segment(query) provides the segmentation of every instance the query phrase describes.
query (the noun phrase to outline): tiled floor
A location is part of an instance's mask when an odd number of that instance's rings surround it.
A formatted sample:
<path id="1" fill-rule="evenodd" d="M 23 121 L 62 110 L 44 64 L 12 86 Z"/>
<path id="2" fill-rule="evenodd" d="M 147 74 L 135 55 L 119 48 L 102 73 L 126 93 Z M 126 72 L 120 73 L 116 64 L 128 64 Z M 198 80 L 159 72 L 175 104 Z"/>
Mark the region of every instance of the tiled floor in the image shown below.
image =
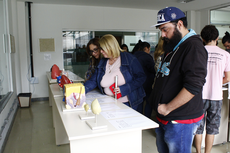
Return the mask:
<path id="1" fill-rule="evenodd" d="M 65 145 L 57 146 L 55 144 L 55 137 L 54 130 L 52 122 L 52 111 L 49 105 L 48 101 L 43 101 L 41 102 L 33 102 L 30 108 L 19 108 L 17 114 L 8 140 L 6 144 L 5 149 L 3 153 L 70 153 L 69 145 Z M 156 144 L 155 146 L 156 140 L 153 129 L 143 131 L 142 141 L 143 145 L 142 153 L 157 153 Z M 225 153 L 230 152 L 230 143 L 223 144 L 214 146 L 211 153 Z M 192 148 L 193 153 L 195 153 L 195 147 Z"/>

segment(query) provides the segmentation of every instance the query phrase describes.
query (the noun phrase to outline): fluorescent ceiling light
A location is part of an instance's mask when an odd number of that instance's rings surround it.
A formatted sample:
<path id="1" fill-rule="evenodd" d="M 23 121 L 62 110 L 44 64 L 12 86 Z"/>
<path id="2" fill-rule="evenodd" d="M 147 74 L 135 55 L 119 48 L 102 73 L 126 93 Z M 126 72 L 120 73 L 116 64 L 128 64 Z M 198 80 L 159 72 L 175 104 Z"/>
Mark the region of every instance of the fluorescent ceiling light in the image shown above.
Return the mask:
<path id="1" fill-rule="evenodd" d="M 188 3 L 192 1 L 196 1 L 194 0 L 178 0 L 179 3 Z"/>

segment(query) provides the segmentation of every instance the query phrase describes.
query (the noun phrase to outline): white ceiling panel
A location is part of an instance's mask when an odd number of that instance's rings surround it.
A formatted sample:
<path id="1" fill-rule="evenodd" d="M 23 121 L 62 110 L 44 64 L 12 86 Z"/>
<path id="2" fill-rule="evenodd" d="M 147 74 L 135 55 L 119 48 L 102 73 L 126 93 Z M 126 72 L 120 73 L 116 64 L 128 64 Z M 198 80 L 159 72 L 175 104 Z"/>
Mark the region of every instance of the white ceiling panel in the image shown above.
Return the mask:
<path id="1" fill-rule="evenodd" d="M 74 5 L 93 6 L 112 7 L 131 8 L 140 9 L 159 10 L 167 6 L 174 6 L 179 8 L 183 11 L 194 10 L 199 10 L 208 8 L 212 8 L 216 6 L 221 7 L 226 5 L 230 5 L 230 4 L 229 0 L 197 0 L 191 1 L 187 3 L 180 3 L 180 1 L 187 1 L 185 0 L 31 0 L 30 2 L 36 3 L 49 4 L 55 4 Z M 25 1 L 23 0 L 17 0 L 20 1 Z"/>

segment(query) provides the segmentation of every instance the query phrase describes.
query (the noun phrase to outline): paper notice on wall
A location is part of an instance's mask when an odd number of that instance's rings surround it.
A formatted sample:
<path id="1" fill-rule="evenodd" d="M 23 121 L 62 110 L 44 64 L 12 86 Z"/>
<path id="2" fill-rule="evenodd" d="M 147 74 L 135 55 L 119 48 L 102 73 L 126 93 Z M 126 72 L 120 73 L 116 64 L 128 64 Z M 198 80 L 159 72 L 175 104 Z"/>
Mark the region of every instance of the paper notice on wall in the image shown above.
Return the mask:
<path id="1" fill-rule="evenodd" d="M 44 60 L 46 61 L 51 60 L 51 54 L 44 54 Z"/>

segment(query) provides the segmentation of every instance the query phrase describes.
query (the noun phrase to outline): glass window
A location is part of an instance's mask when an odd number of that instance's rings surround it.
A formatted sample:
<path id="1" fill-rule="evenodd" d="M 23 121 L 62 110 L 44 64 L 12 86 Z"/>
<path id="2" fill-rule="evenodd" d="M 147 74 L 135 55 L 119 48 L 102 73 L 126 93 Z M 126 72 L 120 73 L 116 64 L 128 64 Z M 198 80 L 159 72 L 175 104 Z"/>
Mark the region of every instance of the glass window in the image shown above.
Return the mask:
<path id="1" fill-rule="evenodd" d="M 150 53 L 153 57 L 153 54 L 155 50 L 155 46 L 157 45 L 159 37 L 159 33 L 157 32 L 136 32 L 134 36 L 130 35 L 124 35 L 124 43 L 128 46 L 130 53 L 134 47 L 139 40 L 141 40 L 143 43 L 144 41 L 149 43 L 151 48 Z"/>
<path id="2" fill-rule="evenodd" d="M 63 31 L 63 54 L 64 68 L 65 70 L 69 70 L 83 78 L 85 78 L 85 73 L 88 69 L 89 65 L 89 58 L 86 52 L 86 47 L 89 40 L 95 37 L 99 38 L 106 34 L 110 34 L 114 35 L 120 45 L 124 43 L 128 46 L 130 52 L 131 52 L 133 48 L 139 40 L 145 41 L 151 44 L 151 50 L 150 54 L 153 55 L 154 50 L 155 52 L 155 47 L 158 42 L 159 36 L 159 32 L 128 32 L 106 31 Z"/>
<path id="3" fill-rule="evenodd" d="M 10 93 L 10 85 L 11 87 L 9 76 L 9 53 L 10 55 L 9 46 L 9 38 L 7 32 L 5 18 L 6 20 L 5 5 L 5 1 L 1 0 L 0 1 L 0 39 L 0 77 L 0 112 L 4 107 L 7 102 L 8 96 Z"/>
<path id="4" fill-rule="evenodd" d="M 215 9 L 210 11 L 210 23 L 216 25 L 229 25 L 230 23 L 230 17 L 229 19 L 230 11 L 230 6 L 226 6 L 221 8 Z"/>
<path id="5" fill-rule="evenodd" d="M 230 13 L 230 6 L 223 6 L 225 7 L 218 8 L 211 10 L 210 11 L 210 24 L 215 25 L 219 32 L 219 38 L 218 42 L 219 40 L 218 46 L 223 49 L 225 50 L 225 48 L 223 44 L 222 43 L 222 39 L 224 36 L 226 31 L 230 32 L 230 17 L 229 19 Z"/>
<path id="6" fill-rule="evenodd" d="M 89 59 L 87 54 L 86 51 L 86 47 L 89 40 L 93 38 L 93 32 L 87 31 L 89 32 L 75 31 L 63 31 L 63 54 L 64 68 L 65 70 L 69 70 L 81 77 L 84 78 L 85 74 L 86 70 L 87 71 L 89 63 Z"/>

